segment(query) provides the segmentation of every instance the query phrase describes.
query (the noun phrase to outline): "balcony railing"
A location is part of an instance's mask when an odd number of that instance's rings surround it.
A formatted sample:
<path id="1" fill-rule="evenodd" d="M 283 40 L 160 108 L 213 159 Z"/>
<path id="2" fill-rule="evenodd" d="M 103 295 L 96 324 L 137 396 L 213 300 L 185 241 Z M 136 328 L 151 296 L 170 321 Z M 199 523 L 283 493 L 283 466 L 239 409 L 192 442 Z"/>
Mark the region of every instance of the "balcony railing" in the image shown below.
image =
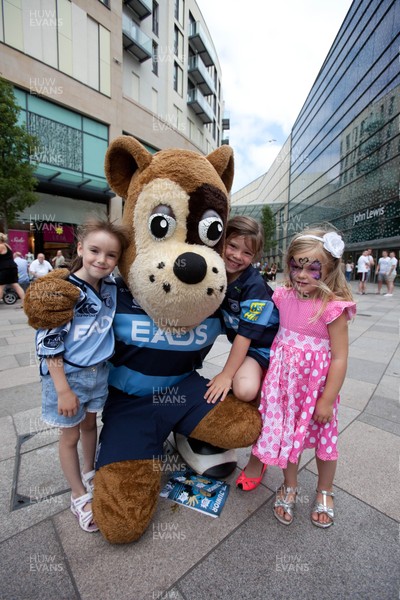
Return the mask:
<path id="1" fill-rule="evenodd" d="M 196 114 L 204 123 L 210 123 L 214 120 L 214 115 L 212 107 L 208 103 L 198 88 L 193 88 L 195 89 L 188 90 L 188 97 L 187 102 L 192 108 Z"/>
<path id="2" fill-rule="evenodd" d="M 147 17 L 152 13 L 152 2 L 149 0 L 124 0 L 124 4 L 133 10 L 140 20 L 142 20 Z"/>
<path id="3" fill-rule="evenodd" d="M 209 40 L 207 35 L 202 27 L 200 22 L 194 22 L 190 24 L 189 37 L 189 42 L 192 47 L 201 57 L 205 65 L 208 67 L 216 64 L 216 58 L 215 53 Z"/>
<path id="4" fill-rule="evenodd" d="M 213 80 L 202 60 L 198 54 L 189 58 L 188 72 L 193 80 L 198 86 L 198 87 L 205 96 L 215 93 L 215 88 Z"/>
<path id="5" fill-rule="evenodd" d="M 136 59 L 140 62 L 142 62 L 152 57 L 152 42 L 150 38 L 140 30 L 140 28 L 132 22 L 132 21 L 127 15 L 123 14 L 122 24 L 123 36 L 123 47 Z"/>

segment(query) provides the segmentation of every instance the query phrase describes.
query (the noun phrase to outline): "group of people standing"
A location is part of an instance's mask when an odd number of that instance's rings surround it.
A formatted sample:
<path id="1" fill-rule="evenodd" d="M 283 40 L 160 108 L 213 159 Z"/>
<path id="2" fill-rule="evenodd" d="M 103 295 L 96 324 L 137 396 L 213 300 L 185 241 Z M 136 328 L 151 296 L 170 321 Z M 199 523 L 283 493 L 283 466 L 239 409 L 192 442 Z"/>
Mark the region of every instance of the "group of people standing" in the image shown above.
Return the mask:
<path id="1" fill-rule="evenodd" d="M 382 286 L 384 282 L 387 287 L 387 292 L 385 296 L 390 297 L 393 295 L 394 283 L 397 273 L 398 260 L 394 251 L 387 252 L 389 251 L 384 250 L 376 265 L 375 274 L 377 278 L 378 288 L 376 294 L 381 294 Z M 358 259 L 357 264 L 357 277 L 359 282 L 358 293 L 364 295 L 366 292 L 366 285 L 371 279 L 372 270 L 375 265 L 375 261 L 372 255 L 372 250 L 367 248 Z M 347 262 L 346 264 L 346 276 L 347 274 Z"/>
<path id="2" fill-rule="evenodd" d="M 39 253 L 34 261 L 33 253 L 27 253 L 24 258 L 21 252 L 17 251 L 15 253 L 7 242 L 8 238 L 6 234 L 0 232 L 0 300 L 3 298 L 5 287 L 8 286 L 14 289 L 22 301 L 24 298 L 25 292 L 31 281 L 47 274 L 54 268 L 61 268 L 65 263 L 65 258 L 62 253 L 62 250 L 58 250 L 52 261 L 53 265 L 45 259 L 44 253 Z"/>

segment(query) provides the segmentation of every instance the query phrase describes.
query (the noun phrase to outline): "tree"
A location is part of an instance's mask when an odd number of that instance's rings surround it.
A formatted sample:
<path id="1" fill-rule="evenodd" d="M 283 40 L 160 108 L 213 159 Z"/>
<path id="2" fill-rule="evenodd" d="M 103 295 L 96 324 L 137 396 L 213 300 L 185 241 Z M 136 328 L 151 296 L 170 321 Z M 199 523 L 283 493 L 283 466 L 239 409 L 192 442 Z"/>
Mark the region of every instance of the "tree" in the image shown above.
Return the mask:
<path id="1" fill-rule="evenodd" d="M 0 218 L 2 219 L 5 232 L 23 209 L 35 203 L 37 198 L 33 191 L 38 183 L 34 176 L 35 166 L 29 160 L 31 149 L 38 145 L 37 139 L 29 134 L 26 127 L 18 124 L 20 109 L 15 98 L 12 85 L 0 77 Z"/>
<path id="2" fill-rule="evenodd" d="M 262 209 L 261 214 L 261 222 L 263 227 L 264 233 L 264 251 L 267 251 L 272 248 L 275 244 L 274 238 L 275 230 L 275 218 L 271 209 L 269 205 L 265 204 Z"/>

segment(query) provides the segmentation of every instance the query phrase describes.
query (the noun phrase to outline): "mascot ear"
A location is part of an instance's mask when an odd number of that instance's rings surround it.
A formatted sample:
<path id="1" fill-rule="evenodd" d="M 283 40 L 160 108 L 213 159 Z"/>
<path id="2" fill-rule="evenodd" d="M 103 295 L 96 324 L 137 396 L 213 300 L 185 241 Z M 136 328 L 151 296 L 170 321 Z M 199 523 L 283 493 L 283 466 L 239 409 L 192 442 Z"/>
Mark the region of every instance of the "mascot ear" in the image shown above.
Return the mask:
<path id="1" fill-rule="evenodd" d="M 223 145 L 211 153 L 206 157 L 215 169 L 226 187 L 228 194 L 230 191 L 232 186 L 234 174 L 234 168 L 233 149 L 228 145 Z"/>
<path id="2" fill-rule="evenodd" d="M 111 188 L 121 197 L 126 198 L 131 179 L 135 172 L 144 170 L 152 161 L 152 155 L 134 138 L 130 136 L 119 136 L 112 141 L 106 153 L 105 160 L 105 173 Z"/>

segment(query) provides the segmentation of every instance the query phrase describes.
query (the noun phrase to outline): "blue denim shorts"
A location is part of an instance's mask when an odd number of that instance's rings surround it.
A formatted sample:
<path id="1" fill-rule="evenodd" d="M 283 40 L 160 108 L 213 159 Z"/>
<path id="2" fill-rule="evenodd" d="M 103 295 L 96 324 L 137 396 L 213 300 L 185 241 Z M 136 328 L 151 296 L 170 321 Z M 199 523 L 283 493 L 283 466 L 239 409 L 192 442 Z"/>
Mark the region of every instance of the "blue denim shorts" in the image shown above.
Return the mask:
<path id="1" fill-rule="evenodd" d="M 105 361 L 97 365 L 66 374 L 66 377 L 70 387 L 79 399 L 80 403 L 77 414 L 71 417 L 64 417 L 58 413 L 58 396 L 52 379 L 50 375 L 42 376 L 42 420 L 51 425 L 59 427 L 72 427 L 77 425 L 85 419 L 87 412 L 92 413 L 100 412 L 103 408 L 108 394 L 108 382 L 109 366 Z"/>

